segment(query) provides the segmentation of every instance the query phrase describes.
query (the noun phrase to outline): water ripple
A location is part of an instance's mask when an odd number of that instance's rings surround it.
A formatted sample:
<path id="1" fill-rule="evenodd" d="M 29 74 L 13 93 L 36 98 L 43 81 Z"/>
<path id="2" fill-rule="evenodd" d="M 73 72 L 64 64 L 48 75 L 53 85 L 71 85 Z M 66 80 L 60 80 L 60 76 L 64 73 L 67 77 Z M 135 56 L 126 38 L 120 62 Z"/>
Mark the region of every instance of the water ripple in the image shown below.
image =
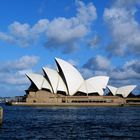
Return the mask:
<path id="1" fill-rule="evenodd" d="M 82 108 L 71 107 L 67 108 L 63 107 L 54 107 L 50 108 L 40 107 L 27 107 L 3 106 L 4 110 L 4 120 L 2 128 L 0 128 L 0 140 L 44 140 L 48 139 L 55 140 L 139 140 L 140 136 L 140 107 L 80 107 Z"/>

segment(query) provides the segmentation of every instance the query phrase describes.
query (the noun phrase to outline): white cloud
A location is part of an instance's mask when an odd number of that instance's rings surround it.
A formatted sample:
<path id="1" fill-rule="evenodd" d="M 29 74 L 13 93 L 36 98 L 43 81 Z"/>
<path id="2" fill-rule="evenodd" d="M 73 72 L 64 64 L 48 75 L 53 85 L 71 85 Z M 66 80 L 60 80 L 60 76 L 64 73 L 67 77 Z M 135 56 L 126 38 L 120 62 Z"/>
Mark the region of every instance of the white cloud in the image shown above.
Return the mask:
<path id="1" fill-rule="evenodd" d="M 55 18 L 52 20 L 44 19 L 40 19 L 35 25 L 31 26 L 27 23 L 23 24 L 17 21 L 9 25 L 7 34 L 2 32 L 0 34 L 0 39 L 5 41 L 9 43 L 10 42 L 12 42 L 20 46 L 25 47 L 32 45 L 38 41 L 39 40 L 46 42 L 46 47 L 50 49 L 50 47 L 55 49 L 58 48 L 62 48 L 66 53 L 71 52 L 77 48 L 76 42 L 80 40 L 87 35 L 90 31 L 90 27 L 92 23 L 97 17 L 96 9 L 93 3 L 84 4 L 83 2 L 78 0 L 77 2 L 76 0 L 77 7 L 77 11 L 76 16 L 69 18 L 61 17 Z"/>
<path id="2" fill-rule="evenodd" d="M 125 62 L 121 68 L 119 68 L 111 64 L 111 61 L 107 58 L 99 55 L 97 56 L 92 58 L 87 61 L 83 66 L 80 71 L 84 76 L 89 78 L 89 77 L 93 76 L 93 73 L 95 76 L 102 75 L 106 75 L 110 77 L 109 84 L 113 85 L 117 87 L 130 84 L 136 84 L 138 86 L 137 89 L 138 91 L 140 86 L 139 84 L 140 82 L 140 63 L 138 59 L 133 59 L 129 61 Z"/>
<path id="3" fill-rule="evenodd" d="M 85 78 L 89 78 L 93 76 L 100 76 L 98 75 L 106 76 L 107 74 L 107 76 L 111 75 L 109 73 L 114 67 L 111 63 L 111 62 L 108 58 L 101 55 L 97 55 L 97 56 L 90 58 L 83 66 L 80 70 L 83 75 Z"/>
<path id="4" fill-rule="evenodd" d="M 22 24 L 18 22 L 16 22 L 12 23 L 10 26 L 9 24 L 9 29 L 10 33 L 16 37 L 21 37 L 25 38 L 29 36 L 29 32 L 30 28 L 29 24 Z"/>
<path id="5" fill-rule="evenodd" d="M 31 68 L 32 67 L 36 64 L 37 64 L 37 63 L 39 59 L 39 57 L 35 56 L 24 56 L 20 58 L 20 59 L 12 61 L 7 61 L 6 64 L 5 62 L 3 67 L 8 68 L 9 70 L 9 68 L 17 70 L 15 69 L 18 69 L 19 70 Z"/>
<path id="6" fill-rule="evenodd" d="M 135 6 L 136 2 L 136 1 L 131 2 L 129 1 L 125 3 L 127 4 L 121 4 L 125 1 L 121 1 L 119 0 L 110 8 L 106 8 L 104 12 L 104 19 L 108 25 L 112 36 L 112 40 L 111 44 L 108 49 L 108 50 L 111 53 L 119 55 L 130 54 L 139 54 L 140 52 L 140 24 L 135 18 L 135 16 L 138 10 Z"/>
<path id="7" fill-rule="evenodd" d="M 97 15 L 95 5 L 94 7 L 93 3 L 90 3 L 86 5 L 81 1 L 79 0 L 77 2 L 77 4 L 79 8 L 76 10 L 78 11 L 77 14 L 77 18 L 79 21 L 81 23 L 85 25 L 88 25 L 89 24 L 97 18 Z"/>
<path id="8" fill-rule="evenodd" d="M 5 42 L 11 43 L 15 43 L 15 41 L 13 37 L 6 34 L 2 32 L 0 32 L 0 40 L 7 41 Z"/>
<path id="9" fill-rule="evenodd" d="M 32 28 L 31 30 L 32 34 L 38 35 L 42 33 L 45 33 L 46 32 L 48 27 L 49 21 L 48 19 L 40 19 Z"/>
<path id="10" fill-rule="evenodd" d="M 54 40 L 59 43 L 62 43 L 71 41 L 81 37 L 85 36 L 88 30 L 87 27 L 82 24 L 77 23 L 77 19 L 73 18 L 75 19 L 58 18 L 56 19 L 55 19 L 51 22 L 50 23 L 48 27 L 47 35 L 48 39 Z"/>
<path id="11" fill-rule="evenodd" d="M 28 83 L 28 82 L 25 76 L 25 72 L 24 74 L 17 71 L 13 72 L 13 71 L 6 72 L 2 71 L 0 73 L 0 85 L 3 84 L 7 84 L 8 87 L 10 85 L 8 84 L 13 85 L 24 85 Z"/>
<path id="12" fill-rule="evenodd" d="M 77 66 L 78 65 L 78 61 L 71 59 L 69 59 L 68 62 L 74 66 Z"/>
<path id="13" fill-rule="evenodd" d="M 111 69 L 112 65 L 111 67 L 111 63 L 110 60 L 106 57 L 100 55 L 96 55 L 98 56 L 93 57 L 88 60 L 86 64 L 84 64 L 84 67 L 94 70 L 106 70 Z"/>
<path id="14" fill-rule="evenodd" d="M 47 40 L 46 47 L 54 47 L 56 48 L 63 47 L 64 51 L 62 52 L 68 53 L 73 51 L 77 49 L 77 47 L 76 42 L 80 40 L 87 35 L 90 31 L 90 26 L 92 23 L 97 17 L 96 10 L 95 6 L 91 3 L 90 3 L 86 5 L 81 1 L 78 1 L 77 4 L 78 8 L 77 9 L 77 15 L 68 19 L 69 18 L 60 17 L 53 20 L 49 22 L 47 32 L 46 31 L 47 36 Z"/>
<path id="15" fill-rule="evenodd" d="M 99 69 L 109 69 L 111 66 L 110 60 L 107 58 L 100 55 L 97 55 L 95 60 L 97 65 Z"/>
<path id="16" fill-rule="evenodd" d="M 1 63 L 0 74 L 0 85 L 6 83 L 4 84 L 19 85 L 23 85 L 27 83 L 28 83 L 28 81 L 26 77 L 25 78 L 25 73 L 30 72 L 32 72 L 32 67 L 36 65 L 39 59 L 37 56 L 24 56 L 20 58 L 20 59 L 12 61 L 0 62 Z"/>
<path id="17" fill-rule="evenodd" d="M 101 40 L 100 36 L 96 35 L 95 35 L 90 39 L 88 41 L 88 45 L 92 48 L 96 48 L 100 42 Z"/>
<path id="18" fill-rule="evenodd" d="M 107 72 L 108 71 L 102 71 L 104 70 L 100 71 L 102 70 L 96 70 L 95 73 L 96 76 L 103 76 L 101 75 L 105 76 L 109 76 Z"/>
<path id="19" fill-rule="evenodd" d="M 87 79 L 93 76 L 94 76 L 93 72 L 94 71 L 88 68 L 84 68 L 84 67 L 80 69 L 80 72 L 85 79 Z"/>
<path id="20" fill-rule="evenodd" d="M 115 68 L 108 72 L 108 74 L 110 77 L 110 83 L 114 85 L 115 86 L 120 87 L 118 86 L 133 84 L 137 85 L 137 92 L 139 92 L 140 88 L 140 72 L 139 67 L 140 69 L 140 64 L 138 59 L 132 59 L 132 60 L 125 62 L 123 66 L 121 67 L 123 68 Z"/>
<path id="21" fill-rule="evenodd" d="M 124 5 L 128 7 L 131 6 L 135 5 L 136 4 L 140 4 L 140 1 L 138 0 L 116 0 L 115 3 L 115 5 L 120 7 L 124 7 Z"/>
<path id="22" fill-rule="evenodd" d="M 110 77 L 114 79 L 121 80 L 125 80 L 129 79 L 131 81 L 133 79 L 140 79 L 140 74 L 136 72 L 132 69 L 125 69 L 121 70 L 116 70 L 115 72 L 115 70 L 110 73 Z"/>
<path id="23" fill-rule="evenodd" d="M 129 69 L 133 69 L 135 72 L 140 73 L 140 61 L 138 59 L 134 59 L 130 61 L 127 61 L 124 66 L 124 69 L 127 69 L 125 70 Z"/>

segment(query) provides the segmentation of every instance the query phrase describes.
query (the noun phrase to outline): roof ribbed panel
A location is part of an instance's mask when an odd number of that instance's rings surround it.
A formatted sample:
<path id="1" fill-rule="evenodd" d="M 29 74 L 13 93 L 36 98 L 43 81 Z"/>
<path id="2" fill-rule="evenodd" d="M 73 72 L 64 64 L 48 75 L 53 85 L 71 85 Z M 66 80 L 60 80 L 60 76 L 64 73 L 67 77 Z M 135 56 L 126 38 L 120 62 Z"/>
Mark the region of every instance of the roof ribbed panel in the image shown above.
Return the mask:
<path id="1" fill-rule="evenodd" d="M 88 95 L 90 93 L 98 93 L 99 95 L 103 95 L 104 93 L 101 87 L 99 86 L 94 86 L 94 83 L 93 85 L 91 80 L 87 80 L 85 81 L 86 83 L 87 91 Z"/>
<path id="2" fill-rule="evenodd" d="M 90 82 L 91 81 L 85 81 L 81 86 L 78 91 L 89 94 L 92 93 L 98 93 L 99 95 L 103 95 L 104 93 L 102 89 L 103 88 L 98 87 L 94 87 Z"/>
<path id="3" fill-rule="evenodd" d="M 81 85 L 84 81 L 83 77 L 81 75 L 76 68 L 75 68 L 69 63 L 61 59 L 55 58 L 56 62 L 58 67 L 59 73 L 65 83 L 68 90 L 68 94 L 71 95 L 73 95 L 77 92 Z"/>
<path id="4" fill-rule="evenodd" d="M 29 80 L 35 84 L 39 91 L 40 90 L 42 89 L 42 87 L 50 90 L 51 91 L 52 90 L 49 84 L 45 78 L 43 78 L 45 77 L 39 74 L 31 73 L 30 74 L 26 74 L 26 75 L 29 79 Z"/>
<path id="5" fill-rule="evenodd" d="M 66 93 L 67 96 L 68 94 L 68 92 L 65 84 L 61 77 L 59 75 L 59 81 L 57 89 L 57 91 L 62 91 Z"/>
<path id="6" fill-rule="evenodd" d="M 121 95 L 125 98 L 134 90 L 135 87 L 136 89 L 136 85 L 128 85 L 126 86 L 125 86 L 118 88 L 117 92 L 116 93 L 116 94 L 120 94 Z"/>
<path id="7" fill-rule="evenodd" d="M 52 87 L 54 93 L 57 93 L 57 88 L 59 80 L 59 75 L 57 71 L 50 68 L 44 67 L 43 69 L 46 75 L 47 75 L 48 81 Z"/>
<path id="8" fill-rule="evenodd" d="M 109 80 L 109 77 L 105 76 L 96 76 L 91 78 L 90 78 L 85 81 L 88 81 L 93 87 L 97 87 L 100 88 L 105 89 Z"/>
<path id="9" fill-rule="evenodd" d="M 47 89 L 48 89 L 52 92 L 53 92 L 51 87 L 47 80 L 44 78 L 42 86 L 42 88 Z"/>
<path id="10" fill-rule="evenodd" d="M 31 74 L 26 74 L 26 75 L 29 79 L 30 81 L 34 83 L 39 90 L 41 89 L 43 82 L 44 77 L 42 75 L 33 73 L 29 73 Z"/>
<path id="11" fill-rule="evenodd" d="M 85 80 L 80 87 L 78 91 L 82 92 L 87 94 L 88 93 L 86 85 L 86 84 Z"/>
<path id="12" fill-rule="evenodd" d="M 117 91 L 117 88 L 109 85 L 107 87 L 111 93 L 115 96 Z"/>

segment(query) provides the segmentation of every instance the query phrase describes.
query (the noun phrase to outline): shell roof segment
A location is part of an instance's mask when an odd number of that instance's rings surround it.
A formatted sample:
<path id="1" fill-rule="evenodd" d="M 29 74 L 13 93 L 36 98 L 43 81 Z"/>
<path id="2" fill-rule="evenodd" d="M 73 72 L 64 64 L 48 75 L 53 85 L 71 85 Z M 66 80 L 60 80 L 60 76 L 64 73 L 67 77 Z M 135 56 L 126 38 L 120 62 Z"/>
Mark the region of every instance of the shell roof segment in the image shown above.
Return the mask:
<path id="1" fill-rule="evenodd" d="M 135 87 L 136 89 L 136 85 L 128 85 L 126 86 L 125 86 L 118 88 L 116 94 L 120 94 L 121 95 L 125 98 L 134 90 Z"/>
<path id="2" fill-rule="evenodd" d="M 104 94 L 103 89 L 99 87 L 95 87 L 91 82 L 91 81 L 86 80 L 81 86 L 78 91 L 89 94 L 92 93 L 98 93 L 99 95 L 103 95 Z"/>
<path id="3" fill-rule="evenodd" d="M 34 83 L 39 90 L 43 89 L 42 88 L 42 87 L 50 90 L 51 91 L 52 91 L 51 87 L 48 82 L 45 78 L 43 78 L 45 77 L 39 74 L 32 73 L 29 73 L 25 75 L 29 78 L 30 81 Z"/>
<path id="4" fill-rule="evenodd" d="M 135 87 L 136 89 L 136 85 L 126 85 L 128 86 L 123 86 L 118 88 L 111 86 L 107 86 L 110 91 L 114 96 L 117 95 L 121 95 L 125 98 L 129 96 L 128 95 L 134 90 Z"/>
<path id="5" fill-rule="evenodd" d="M 65 84 L 61 77 L 59 75 L 59 80 L 58 84 L 57 91 L 61 91 L 66 93 L 67 96 L 68 94 L 68 92 Z"/>
<path id="6" fill-rule="evenodd" d="M 48 89 L 52 92 L 53 92 L 51 87 L 47 80 L 44 78 L 43 80 L 42 89 Z"/>
<path id="7" fill-rule="evenodd" d="M 46 67 L 44 67 L 43 70 L 44 71 L 46 76 L 47 76 L 48 81 L 50 84 L 52 88 L 54 93 L 57 93 L 57 91 L 62 91 L 66 93 L 67 95 L 67 91 L 66 86 L 59 74 L 56 70 Z"/>
<path id="8" fill-rule="evenodd" d="M 88 82 L 93 85 L 93 86 L 97 88 L 97 87 L 100 88 L 105 89 L 109 80 L 109 77 L 107 76 L 95 76 L 93 77 L 92 77 L 86 80 Z"/>
<path id="9" fill-rule="evenodd" d="M 104 94 L 103 89 L 105 89 L 107 85 L 109 78 L 110 77 L 104 76 L 96 76 L 91 78 L 90 78 L 84 81 L 84 82 L 79 89 L 80 92 L 83 92 L 88 94 L 91 93 L 98 93 L 99 95 L 103 95 Z"/>
<path id="10" fill-rule="evenodd" d="M 59 80 L 59 76 L 57 71 L 47 67 L 43 67 L 43 71 L 44 71 L 46 76 L 47 76 L 48 81 L 50 84 L 52 88 L 54 93 L 57 93 L 57 88 Z"/>
<path id="11" fill-rule="evenodd" d="M 77 90 L 80 92 L 82 92 L 88 94 L 86 83 L 85 80 L 81 85 L 79 89 Z"/>
<path id="12" fill-rule="evenodd" d="M 77 92 L 81 85 L 84 81 L 83 77 L 81 75 L 77 69 L 69 63 L 61 59 L 57 58 L 55 58 L 58 68 L 60 74 L 65 83 L 68 90 L 68 94 L 71 95 L 73 95 Z"/>
<path id="13" fill-rule="evenodd" d="M 108 85 L 107 87 L 111 93 L 115 96 L 117 91 L 117 88 L 113 86 Z"/>

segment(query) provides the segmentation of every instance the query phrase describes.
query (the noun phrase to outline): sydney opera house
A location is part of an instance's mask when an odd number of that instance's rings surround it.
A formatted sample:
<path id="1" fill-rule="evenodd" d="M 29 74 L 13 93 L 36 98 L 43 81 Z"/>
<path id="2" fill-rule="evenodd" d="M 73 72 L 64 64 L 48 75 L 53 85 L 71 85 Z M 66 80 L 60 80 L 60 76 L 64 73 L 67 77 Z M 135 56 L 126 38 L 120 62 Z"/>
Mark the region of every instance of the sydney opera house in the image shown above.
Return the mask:
<path id="1" fill-rule="evenodd" d="M 26 97 L 24 105 L 25 104 L 32 104 L 57 105 L 109 105 L 121 105 L 127 103 L 128 101 L 132 101 L 136 98 L 132 98 L 133 95 L 132 92 L 136 86 L 137 85 L 129 85 L 118 88 L 108 85 L 109 77 L 107 76 L 95 76 L 88 79 L 84 79 L 80 73 L 74 66 L 67 62 L 61 59 L 57 58 L 55 58 L 56 66 L 57 66 L 57 70 L 52 69 L 47 67 L 43 67 L 42 69 L 44 74 L 29 73 L 27 74 L 26 75 L 32 84 L 29 87 L 26 91 Z M 109 93 L 105 94 L 105 89 L 108 89 Z"/>

